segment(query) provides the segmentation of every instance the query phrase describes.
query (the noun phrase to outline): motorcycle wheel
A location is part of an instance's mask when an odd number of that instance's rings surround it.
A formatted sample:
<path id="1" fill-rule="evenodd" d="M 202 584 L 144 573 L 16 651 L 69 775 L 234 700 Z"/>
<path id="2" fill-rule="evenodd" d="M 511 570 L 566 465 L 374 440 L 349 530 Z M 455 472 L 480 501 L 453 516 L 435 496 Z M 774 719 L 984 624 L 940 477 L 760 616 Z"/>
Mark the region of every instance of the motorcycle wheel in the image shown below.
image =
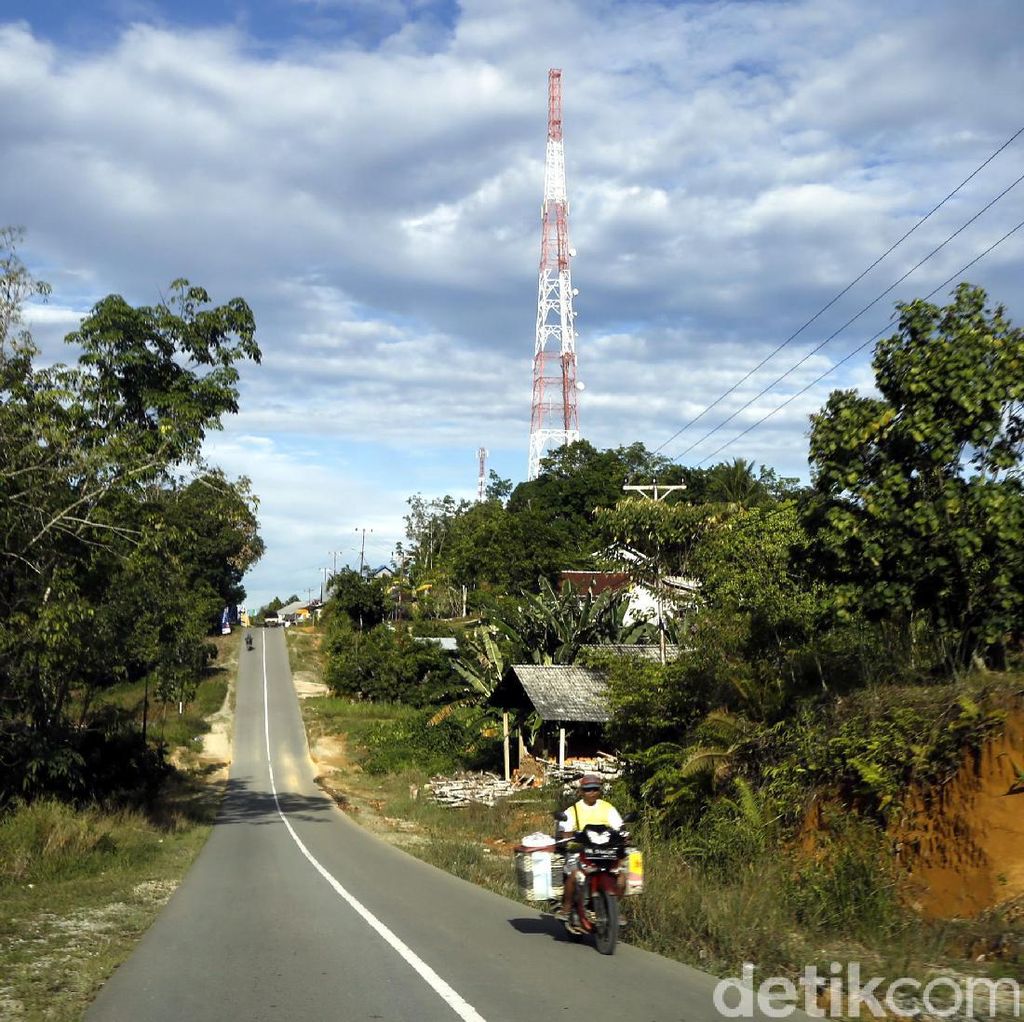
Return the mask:
<path id="1" fill-rule="evenodd" d="M 614 953 L 617 942 L 619 929 L 619 909 L 617 896 L 606 891 L 597 891 L 594 896 L 594 907 L 595 917 L 594 928 L 595 944 L 597 949 L 601 954 L 610 955 Z"/>

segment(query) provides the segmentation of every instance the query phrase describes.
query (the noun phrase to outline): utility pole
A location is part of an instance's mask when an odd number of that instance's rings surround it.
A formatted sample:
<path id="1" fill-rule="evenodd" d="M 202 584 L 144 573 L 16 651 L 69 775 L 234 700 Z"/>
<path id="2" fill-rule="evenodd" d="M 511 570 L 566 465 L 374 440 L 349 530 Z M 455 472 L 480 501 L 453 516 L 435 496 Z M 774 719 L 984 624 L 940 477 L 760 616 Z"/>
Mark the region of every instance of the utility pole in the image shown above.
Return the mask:
<path id="1" fill-rule="evenodd" d="M 577 254 L 569 244 L 567 195 L 562 124 L 562 72 L 558 69 L 549 69 L 548 122 L 542 215 L 542 233 L 533 373 L 533 386 L 527 479 L 538 477 L 541 457 L 545 451 L 578 441 L 580 437 L 577 403 L 577 368 L 575 340 L 577 335 L 573 299 L 576 294 L 571 282 L 570 261 Z"/>
<path id="2" fill-rule="evenodd" d="M 686 484 L 663 485 L 659 487 L 659 482 L 655 481 L 651 484 L 628 484 L 623 486 L 623 491 L 639 492 L 644 498 L 658 502 L 662 500 L 671 493 L 686 490 Z M 658 618 L 660 661 L 664 666 L 666 662 L 666 647 L 660 555 L 660 540 L 656 563 L 656 591 L 658 610 Z"/>
<path id="3" fill-rule="evenodd" d="M 363 574 L 365 558 L 365 537 L 367 532 L 373 533 L 373 529 L 362 528 L 356 527 L 355 532 L 361 532 L 362 536 L 360 552 L 360 560 L 359 573 L 361 577 Z"/>

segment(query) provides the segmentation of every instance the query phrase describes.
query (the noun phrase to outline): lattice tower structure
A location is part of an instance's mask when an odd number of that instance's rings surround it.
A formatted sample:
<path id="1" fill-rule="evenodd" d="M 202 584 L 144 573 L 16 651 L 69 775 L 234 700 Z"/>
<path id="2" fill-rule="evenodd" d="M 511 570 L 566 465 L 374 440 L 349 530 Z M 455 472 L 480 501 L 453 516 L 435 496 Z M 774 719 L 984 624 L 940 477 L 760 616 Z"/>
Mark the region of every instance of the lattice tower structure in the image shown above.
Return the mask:
<path id="1" fill-rule="evenodd" d="M 543 203 L 541 213 L 542 227 L 533 377 L 532 407 L 527 479 L 535 479 L 540 472 L 540 461 L 545 452 L 579 440 L 575 313 L 573 306 L 574 291 L 571 280 L 570 261 L 576 252 L 570 247 L 568 226 L 569 208 L 567 196 L 562 126 L 562 70 L 552 68 L 549 72 L 548 123 Z"/>
<path id="2" fill-rule="evenodd" d="M 477 497 L 477 501 L 481 502 L 485 499 L 486 491 L 486 481 L 485 477 L 486 461 L 488 454 L 488 449 L 481 447 L 477 451 L 479 467 Z"/>

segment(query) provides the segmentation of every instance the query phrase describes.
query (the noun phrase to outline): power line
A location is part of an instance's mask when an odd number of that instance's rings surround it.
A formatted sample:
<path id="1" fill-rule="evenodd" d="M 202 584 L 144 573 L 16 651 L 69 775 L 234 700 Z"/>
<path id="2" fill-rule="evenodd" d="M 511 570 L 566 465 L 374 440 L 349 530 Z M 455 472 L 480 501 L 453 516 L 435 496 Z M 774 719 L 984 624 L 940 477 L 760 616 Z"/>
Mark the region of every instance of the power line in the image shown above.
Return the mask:
<path id="1" fill-rule="evenodd" d="M 752 369 L 731 387 L 703 409 L 652 453 L 657 454 L 735 391 L 849 291 L 922 225 L 950 199 L 955 195 L 997 156 L 1017 139 L 1024 131 L 1024 126 L 1000 146 L 967 177 L 950 192 L 922 218 L 851 282 Z"/>
<path id="2" fill-rule="evenodd" d="M 679 454 L 677 458 L 681 458 L 699 446 L 799 368 L 815 354 L 891 292 L 986 212 L 1024 179 L 1023 173 L 1001 192 L 893 283 L 836 330 L 808 352 L 791 367 Z"/>
<path id="3" fill-rule="evenodd" d="M 698 467 L 711 460 L 724 450 L 759 426 L 805 393 L 884 334 L 889 329 L 887 325 L 863 342 L 810 383 L 792 395 L 757 421 L 733 437 L 699 462 Z M 1024 219 L 1008 232 L 926 295 L 924 301 L 928 300 L 951 283 L 1024 226 Z"/>

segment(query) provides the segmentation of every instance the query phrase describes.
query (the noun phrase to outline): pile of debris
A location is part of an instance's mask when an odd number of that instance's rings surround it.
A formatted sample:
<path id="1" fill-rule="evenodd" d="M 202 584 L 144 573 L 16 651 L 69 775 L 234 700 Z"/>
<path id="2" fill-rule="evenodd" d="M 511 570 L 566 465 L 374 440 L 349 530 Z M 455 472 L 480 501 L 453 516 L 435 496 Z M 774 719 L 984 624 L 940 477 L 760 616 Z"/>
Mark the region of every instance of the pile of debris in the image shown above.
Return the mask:
<path id="1" fill-rule="evenodd" d="M 450 777 L 436 776 L 431 778 L 426 785 L 429 800 L 452 807 L 463 807 L 472 804 L 482 804 L 493 808 L 498 798 L 506 797 L 524 788 L 531 786 L 531 778 L 525 777 L 507 781 L 493 773 L 461 773 Z"/>
<path id="2" fill-rule="evenodd" d="M 538 760 L 543 769 L 546 781 L 562 781 L 569 787 L 583 774 L 596 774 L 606 783 L 620 777 L 623 771 L 623 764 L 612 755 L 599 752 L 595 757 L 576 757 L 566 760 L 563 767 L 559 767 L 557 762 L 543 759 Z"/>
<path id="3" fill-rule="evenodd" d="M 622 764 L 615 757 L 599 752 L 596 757 L 576 758 L 566 761 L 562 768 L 556 762 L 537 757 L 525 757 L 521 767 L 515 771 L 511 780 L 507 781 L 493 773 L 459 773 L 448 777 L 440 775 L 432 777 L 425 786 L 428 798 L 434 802 L 453 807 L 463 807 L 474 803 L 493 807 L 497 800 L 531 788 L 542 787 L 545 783 L 561 782 L 567 792 L 574 790 L 577 779 L 585 773 L 598 774 L 606 783 L 622 775 Z"/>

